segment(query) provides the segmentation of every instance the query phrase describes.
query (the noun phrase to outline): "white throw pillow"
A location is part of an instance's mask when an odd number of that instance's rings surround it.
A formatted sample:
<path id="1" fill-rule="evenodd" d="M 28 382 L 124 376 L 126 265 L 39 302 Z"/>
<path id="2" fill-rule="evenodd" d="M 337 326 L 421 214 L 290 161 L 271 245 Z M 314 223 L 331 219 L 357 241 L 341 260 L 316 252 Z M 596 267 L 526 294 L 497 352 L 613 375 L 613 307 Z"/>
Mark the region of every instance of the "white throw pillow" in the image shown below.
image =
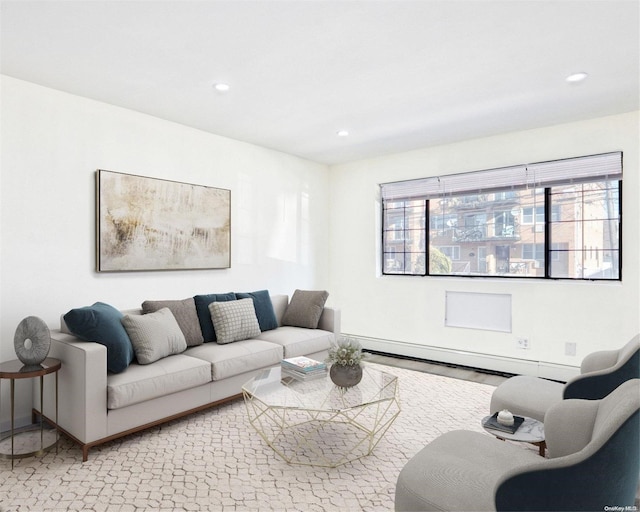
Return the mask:
<path id="1" fill-rule="evenodd" d="M 186 339 L 175 318 L 169 308 L 163 308 L 155 312 L 144 315 L 125 315 L 121 321 L 130 338 L 139 364 L 148 364 L 173 354 L 180 353 L 187 349 Z"/>
<path id="2" fill-rule="evenodd" d="M 217 343 L 222 344 L 248 339 L 260 335 L 261 333 L 260 327 L 256 316 L 254 304 L 252 299 L 248 298 L 234 301 L 220 302 L 211 302 L 208 307 L 210 311 L 215 331 Z"/>

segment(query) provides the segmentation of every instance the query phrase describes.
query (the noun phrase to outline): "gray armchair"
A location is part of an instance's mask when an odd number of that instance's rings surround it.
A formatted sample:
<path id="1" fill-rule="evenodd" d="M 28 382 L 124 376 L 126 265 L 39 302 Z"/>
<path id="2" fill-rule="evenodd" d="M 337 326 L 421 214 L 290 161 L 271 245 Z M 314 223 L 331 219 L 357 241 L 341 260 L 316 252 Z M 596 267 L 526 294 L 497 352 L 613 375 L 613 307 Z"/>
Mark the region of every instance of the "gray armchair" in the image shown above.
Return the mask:
<path id="1" fill-rule="evenodd" d="M 566 399 L 552 406 L 545 416 L 545 430 L 549 458 L 540 457 L 536 452 L 495 438 L 485 433 L 466 431 L 454 431 L 441 435 L 410 459 L 401 471 L 397 481 L 395 499 L 395 511 L 474 511 L 497 510 L 575 511 L 580 510 L 602 511 L 633 507 L 640 474 L 640 379 L 627 381 L 601 400 Z"/>
<path id="2" fill-rule="evenodd" d="M 640 377 L 640 335 L 637 335 L 619 350 L 601 351 L 587 355 L 582 362 L 580 375 L 573 378 L 565 384 L 536 377 L 526 376 L 518 376 L 508 379 L 497 387 L 492 396 L 490 406 L 490 414 L 505 408 L 515 414 L 531 417 L 543 421 L 547 409 L 564 399 L 575 398 L 594 400 L 603 398 L 625 381 Z"/>

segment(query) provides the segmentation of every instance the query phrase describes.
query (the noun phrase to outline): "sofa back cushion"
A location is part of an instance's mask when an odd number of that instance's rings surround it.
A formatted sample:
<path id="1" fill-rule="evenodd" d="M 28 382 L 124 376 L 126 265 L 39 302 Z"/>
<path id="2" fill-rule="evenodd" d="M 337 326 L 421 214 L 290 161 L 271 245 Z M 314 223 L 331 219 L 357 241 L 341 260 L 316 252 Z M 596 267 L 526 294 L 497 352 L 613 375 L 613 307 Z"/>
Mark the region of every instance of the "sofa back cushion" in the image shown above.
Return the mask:
<path id="1" fill-rule="evenodd" d="M 266 331 L 276 329 L 278 324 L 271 298 L 268 290 L 260 290 L 262 291 L 250 292 L 248 293 L 236 292 L 236 297 L 239 299 L 251 298 L 254 303 L 255 312 L 261 331 Z"/>
<path id="2" fill-rule="evenodd" d="M 194 298 L 197 314 L 201 329 L 202 334 L 205 342 L 211 342 L 216 341 L 216 335 L 211 315 L 209 308 L 209 304 L 216 302 L 236 301 L 236 294 L 230 291 L 229 293 L 217 294 L 196 295 Z"/>
<path id="3" fill-rule="evenodd" d="M 316 329 L 323 311 L 325 303 L 329 295 L 327 291 L 301 290 L 295 290 L 290 302 L 287 307 L 282 320 L 282 325 L 307 328 Z"/>
<path id="4" fill-rule="evenodd" d="M 282 320 L 288 304 L 289 303 L 289 299 L 288 295 L 281 294 L 271 295 L 271 300 L 275 315 L 278 326 L 282 326 Z"/>
<path id="5" fill-rule="evenodd" d="M 135 358 L 134 349 L 127 333 L 121 322 L 122 313 L 107 303 L 97 302 L 92 305 L 73 309 L 63 316 L 64 322 L 70 332 L 82 340 L 97 342 L 107 347 L 107 371 L 114 373 L 123 372 Z"/>
<path id="6" fill-rule="evenodd" d="M 121 320 L 133 345 L 138 363 L 143 365 L 152 363 L 173 354 L 182 353 L 187 347 L 185 337 L 176 320 L 169 308 L 163 308 L 155 312 L 144 315 L 125 315 Z"/>
<path id="7" fill-rule="evenodd" d="M 220 302 L 212 302 L 209 307 L 216 333 L 217 343 L 222 344 L 249 339 L 260 335 L 261 331 L 256 315 L 253 300 L 249 298 L 234 301 Z"/>
<path id="8" fill-rule="evenodd" d="M 181 300 L 165 300 L 155 301 L 147 300 L 142 303 L 142 310 L 144 314 L 152 313 L 164 308 L 169 308 L 176 320 L 186 340 L 187 346 L 196 346 L 202 344 L 204 340 L 199 320 L 196 309 L 195 301 L 192 297 Z"/>

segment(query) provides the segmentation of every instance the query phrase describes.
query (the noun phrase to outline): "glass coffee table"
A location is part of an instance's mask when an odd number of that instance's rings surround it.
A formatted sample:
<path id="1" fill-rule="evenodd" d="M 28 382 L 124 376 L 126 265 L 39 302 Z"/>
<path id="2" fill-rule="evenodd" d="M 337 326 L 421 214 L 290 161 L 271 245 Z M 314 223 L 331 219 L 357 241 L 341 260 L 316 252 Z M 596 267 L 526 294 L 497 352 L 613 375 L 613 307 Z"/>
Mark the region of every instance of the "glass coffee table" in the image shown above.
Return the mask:
<path id="1" fill-rule="evenodd" d="M 371 453 L 400 412 L 397 377 L 368 365 L 363 365 L 363 379 L 357 386 L 343 390 L 334 385 L 328 375 L 312 380 L 303 381 L 288 377 L 282 378 L 280 366 L 265 370 L 241 387 L 250 423 L 270 447 L 287 463 L 313 466 L 334 467 L 356 460 Z"/>

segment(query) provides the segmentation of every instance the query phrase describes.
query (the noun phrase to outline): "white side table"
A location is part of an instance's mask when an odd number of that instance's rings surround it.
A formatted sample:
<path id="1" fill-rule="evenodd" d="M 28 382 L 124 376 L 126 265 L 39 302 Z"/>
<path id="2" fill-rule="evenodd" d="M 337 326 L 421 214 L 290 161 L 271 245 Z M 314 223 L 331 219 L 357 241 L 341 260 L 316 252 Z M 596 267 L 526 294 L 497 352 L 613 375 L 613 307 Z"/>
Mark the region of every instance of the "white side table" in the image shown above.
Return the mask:
<path id="1" fill-rule="evenodd" d="M 524 421 L 517 430 L 513 434 L 492 429 L 485 426 L 486 422 L 492 416 L 487 416 L 482 419 L 481 424 L 485 431 L 495 436 L 501 440 L 507 440 L 519 442 L 527 442 L 535 445 L 539 447 L 539 455 L 544 457 L 546 448 L 544 429 L 544 424 L 536 419 L 524 417 Z"/>

